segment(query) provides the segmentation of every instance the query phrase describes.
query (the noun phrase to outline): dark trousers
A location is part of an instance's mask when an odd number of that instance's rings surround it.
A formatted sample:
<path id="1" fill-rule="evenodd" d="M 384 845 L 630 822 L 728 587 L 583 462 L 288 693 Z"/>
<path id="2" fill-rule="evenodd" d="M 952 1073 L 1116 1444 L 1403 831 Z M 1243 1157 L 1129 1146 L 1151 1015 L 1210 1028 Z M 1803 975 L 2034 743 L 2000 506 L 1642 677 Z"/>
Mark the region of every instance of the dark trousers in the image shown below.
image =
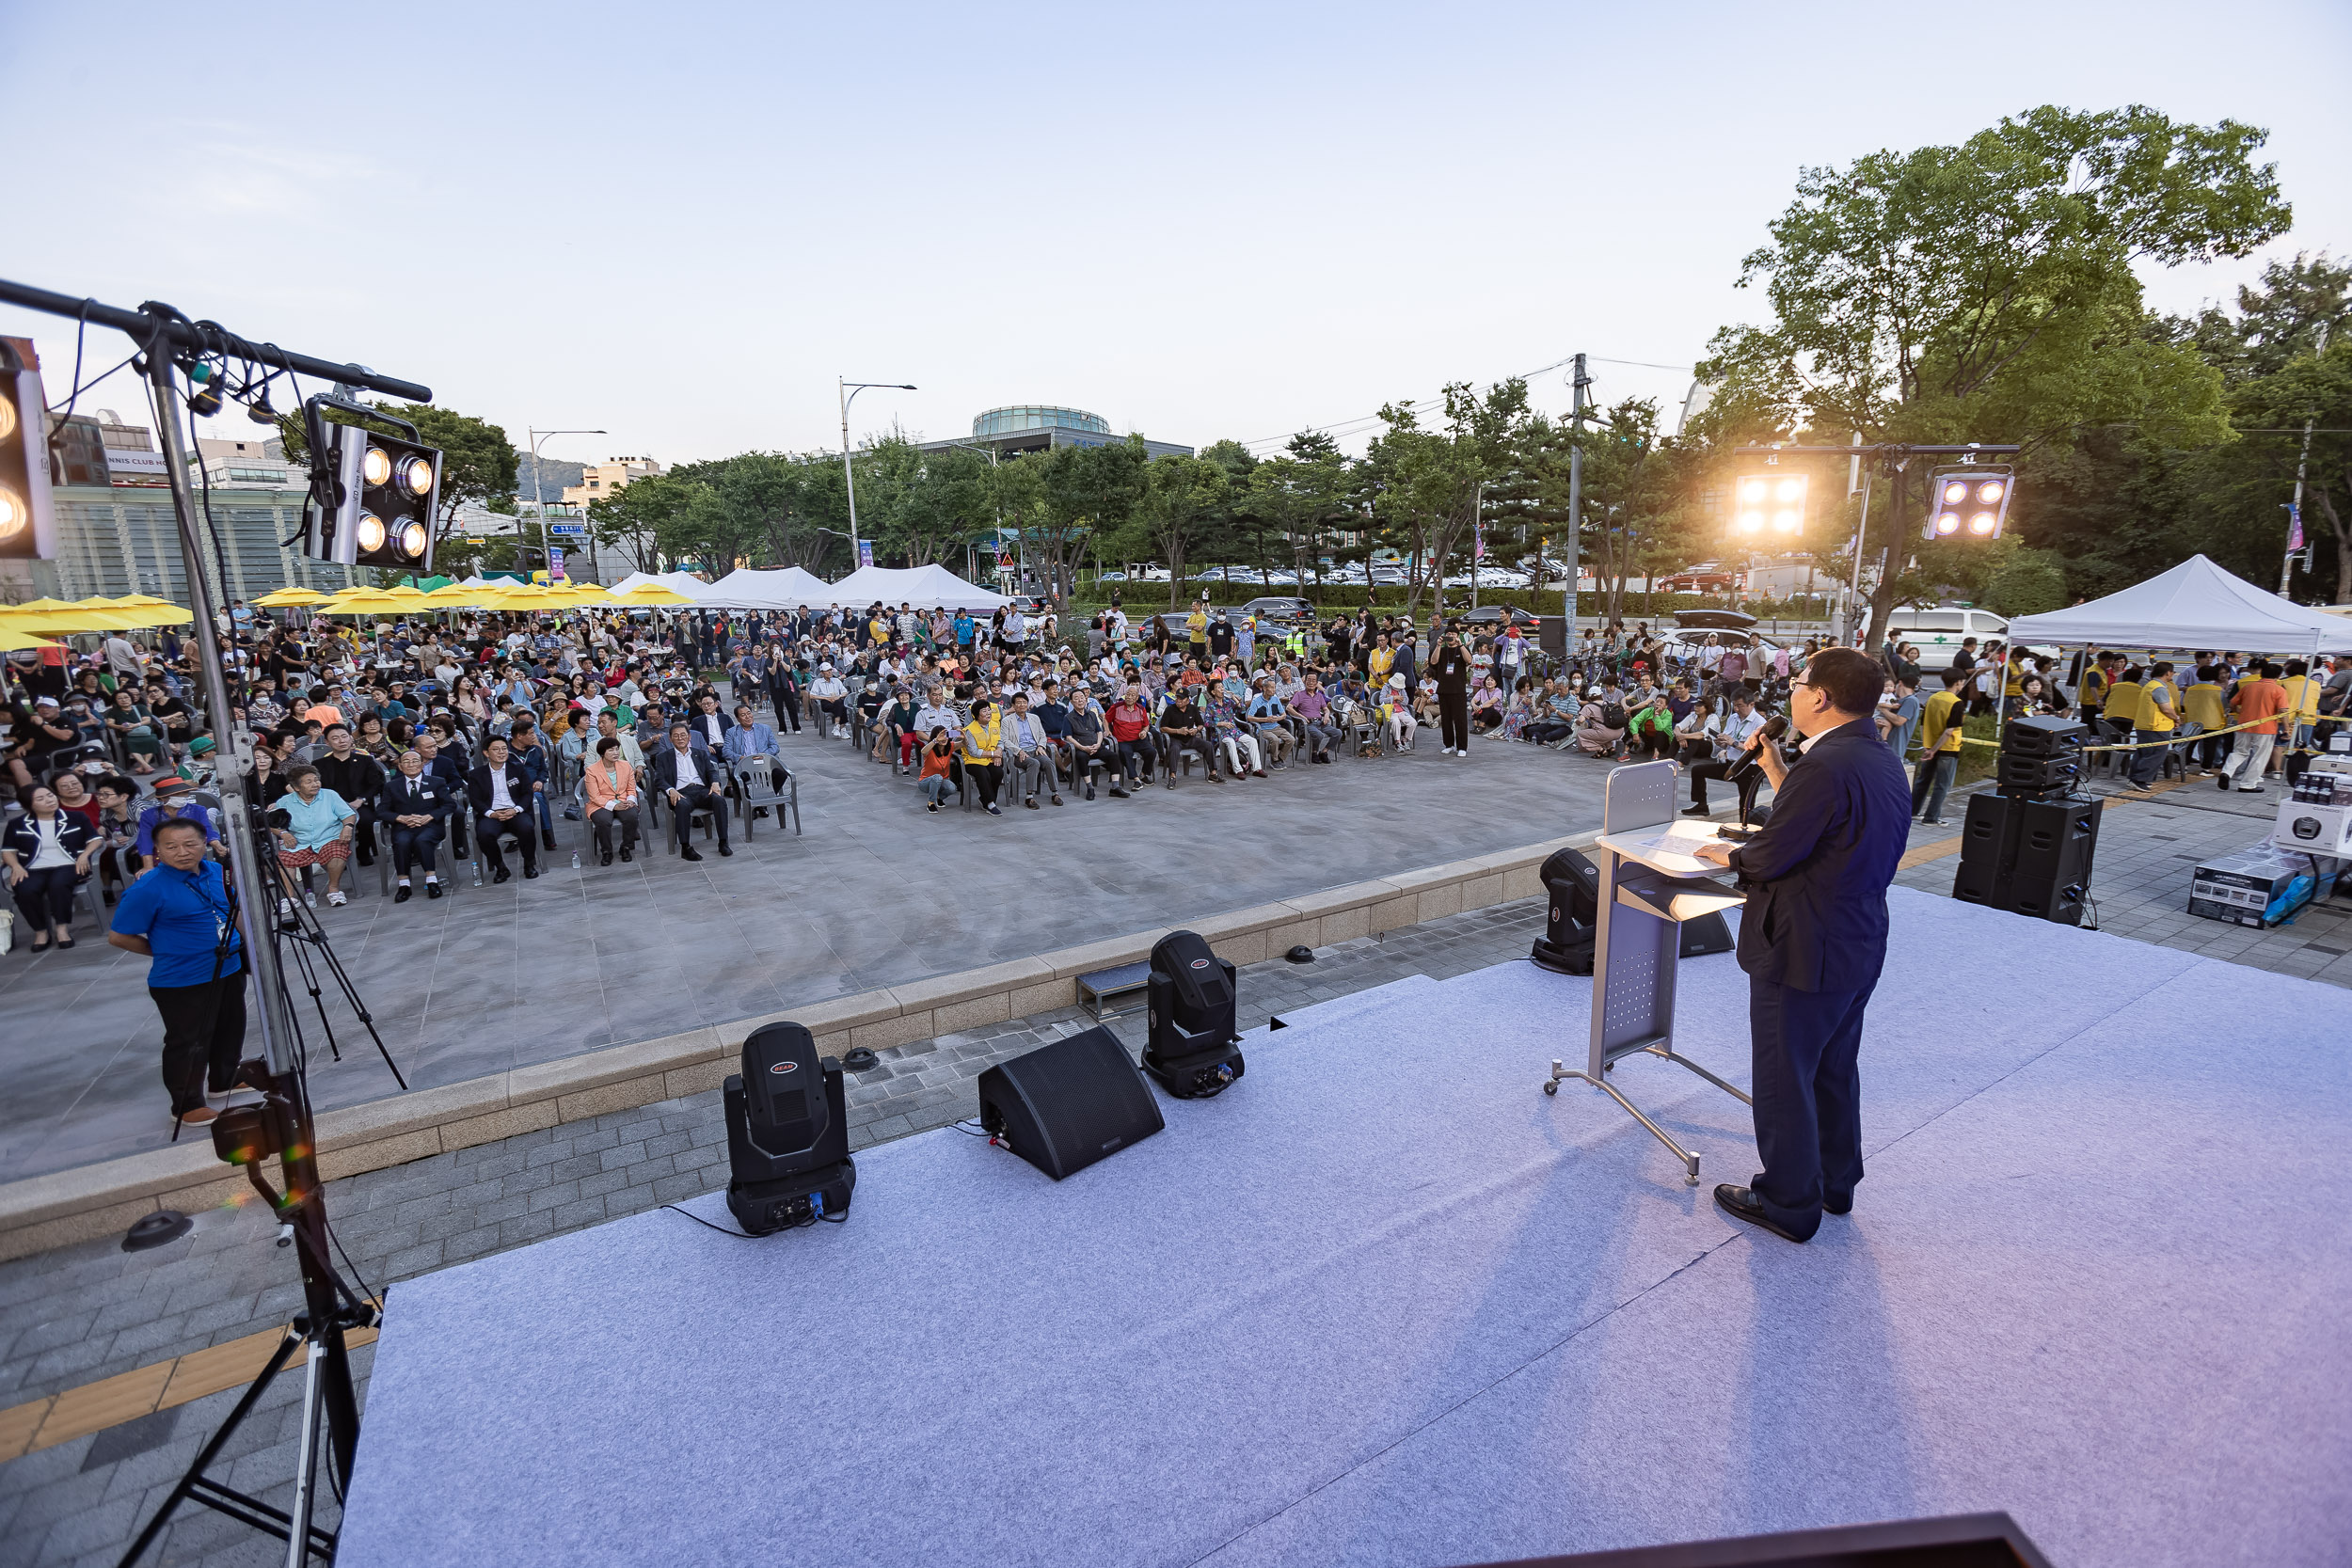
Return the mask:
<path id="1" fill-rule="evenodd" d="M 1467 750 L 1467 743 L 1470 736 L 1468 690 L 1440 684 L 1438 692 L 1441 747 Z"/>
<path id="2" fill-rule="evenodd" d="M 1763 1169 L 1750 1183 L 1770 1217 L 1802 1240 L 1818 1229 L 1825 1197 L 1846 1206 L 1864 1174 L 1860 1139 L 1858 1053 L 1866 1008 L 1875 986 L 1838 991 L 1804 991 L 1751 975 L 1754 1124 Z"/>
<path id="3" fill-rule="evenodd" d="M 506 868 L 500 842 L 501 836 L 512 836 L 519 846 L 525 872 L 535 869 L 537 840 L 530 811 L 520 810 L 511 820 L 502 821 L 486 814 L 476 815 L 474 827 L 476 841 L 481 856 L 496 872 Z"/>
<path id="4" fill-rule="evenodd" d="M 599 855 L 611 855 L 613 851 L 612 830 L 615 820 L 619 822 L 623 830 L 622 847 L 633 850 L 640 837 L 639 806 L 632 805 L 625 809 L 614 807 L 600 808 L 591 812 L 588 817 Z"/>
<path id="5" fill-rule="evenodd" d="M 664 800 L 674 817 L 674 834 L 681 847 L 690 847 L 691 843 L 691 832 L 693 813 L 707 803 L 712 804 L 711 817 L 715 820 L 718 843 L 723 847 L 728 841 L 728 817 L 724 803 L 709 784 L 696 784 L 679 789 L 680 799 L 675 801 Z"/>
<path id="6" fill-rule="evenodd" d="M 440 822 L 411 828 L 393 822 L 390 829 L 391 847 L 394 873 L 405 879 L 416 865 L 430 875 L 437 871 L 437 851 L 444 837 Z"/>
<path id="7" fill-rule="evenodd" d="M 1923 820 L 1931 824 L 1940 822 L 1946 800 L 1955 780 L 1959 757 L 1954 752 L 1925 753 L 1915 767 L 1912 810 L 1915 816 L 1925 808 Z"/>
<path id="8" fill-rule="evenodd" d="M 67 865 L 29 870 L 26 878 L 14 888 L 15 904 L 37 933 L 47 930 L 52 924 L 70 927 L 72 917 L 72 898 L 78 882 L 74 866 Z"/>
<path id="9" fill-rule="evenodd" d="M 962 776 L 972 784 L 984 806 L 994 803 L 1002 783 L 1003 771 L 1001 764 L 974 762 L 966 758 L 962 764 Z"/>
<path id="10" fill-rule="evenodd" d="M 373 829 L 376 819 L 372 802 L 357 804 L 358 819 L 355 826 L 354 857 L 359 865 L 371 867 L 373 863 L 374 836 Z"/>
<path id="11" fill-rule="evenodd" d="M 1706 781 L 1709 779 L 1725 779 L 1738 759 L 1716 759 L 1693 764 L 1687 770 L 1691 783 L 1692 802 L 1704 808 L 1708 803 Z M 1760 766 L 1749 769 L 1736 784 L 1743 813 L 1752 814 L 1756 797 L 1765 778 Z"/>
<path id="12" fill-rule="evenodd" d="M 1116 742 L 1122 771 L 1129 780 L 1140 778 L 1141 782 L 1149 783 L 1158 756 L 1158 749 L 1150 736 L 1146 735 L 1132 740 Z"/>
<path id="13" fill-rule="evenodd" d="M 801 705 L 797 689 L 783 683 L 778 683 L 771 689 L 778 716 L 778 729 L 788 727 L 791 732 L 799 733 L 801 729 Z"/>
<path id="14" fill-rule="evenodd" d="M 160 1068 L 175 1116 L 202 1106 L 206 1087 L 218 1094 L 230 1089 L 241 1054 L 246 1026 L 246 975 L 242 968 L 218 980 L 179 987 L 149 987 L 165 1028 Z"/>
<path id="15" fill-rule="evenodd" d="M 1676 749 L 1671 731 L 1645 726 L 1629 729 L 1628 736 L 1629 752 L 1645 752 L 1653 759 L 1664 759 L 1674 756 Z"/>
<path id="16" fill-rule="evenodd" d="M 2173 732 L 2162 732 L 2140 729 L 2133 737 L 2145 748 L 2130 754 L 2129 776 L 2136 785 L 2144 788 L 2160 776 L 2166 761 L 2172 753 L 2173 748 L 2163 743 L 2173 739 Z"/>

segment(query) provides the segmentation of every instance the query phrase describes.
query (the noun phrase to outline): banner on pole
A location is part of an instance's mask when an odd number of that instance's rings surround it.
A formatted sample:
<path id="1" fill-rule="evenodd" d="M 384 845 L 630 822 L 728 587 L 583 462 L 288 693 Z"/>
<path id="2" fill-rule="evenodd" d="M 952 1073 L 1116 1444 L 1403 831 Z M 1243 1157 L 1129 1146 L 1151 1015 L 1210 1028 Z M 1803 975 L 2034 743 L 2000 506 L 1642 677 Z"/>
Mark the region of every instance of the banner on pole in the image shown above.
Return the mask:
<path id="1" fill-rule="evenodd" d="M 548 553 L 548 574 L 550 580 L 562 580 L 564 577 L 564 551 L 561 548 L 551 548 Z"/>
<path id="2" fill-rule="evenodd" d="M 2305 541 L 2298 505 L 2290 502 L 2288 509 L 2290 513 L 2290 526 L 2286 550 L 2291 554 L 2305 548 Z"/>
<path id="3" fill-rule="evenodd" d="M 870 541 L 861 540 L 858 544 L 858 564 L 861 568 L 871 567 L 873 563 L 873 548 Z"/>

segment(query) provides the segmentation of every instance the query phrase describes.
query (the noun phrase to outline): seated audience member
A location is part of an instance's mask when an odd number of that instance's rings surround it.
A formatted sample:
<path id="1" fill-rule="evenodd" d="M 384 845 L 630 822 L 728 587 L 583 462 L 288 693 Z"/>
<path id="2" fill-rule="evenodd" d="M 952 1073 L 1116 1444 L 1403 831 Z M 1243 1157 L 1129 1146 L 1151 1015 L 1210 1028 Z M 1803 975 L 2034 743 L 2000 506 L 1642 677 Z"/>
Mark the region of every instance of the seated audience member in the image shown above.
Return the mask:
<path id="1" fill-rule="evenodd" d="M 136 879 L 145 864 L 135 849 L 142 825 L 135 805 L 137 788 L 131 779 L 110 774 L 98 780 L 94 793 L 99 809 L 96 827 L 100 842 L 95 863 L 101 878 L 103 902 L 111 907 L 117 900 L 116 889 Z"/>
<path id="2" fill-rule="evenodd" d="M 955 789 L 953 771 L 956 753 L 955 738 L 945 725 L 932 728 L 919 754 L 918 788 L 926 799 L 928 811 L 935 813 L 940 810 L 946 797 Z"/>
<path id="3" fill-rule="evenodd" d="M 656 784 L 672 811 L 682 860 L 699 861 L 703 858 L 691 843 L 692 814 L 710 803 L 717 838 L 717 852 L 723 857 L 732 857 L 728 837 L 728 820 L 723 799 L 724 769 L 712 753 L 697 742 L 688 722 L 679 719 L 671 727 L 668 744 L 653 753 L 651 768 Z"/>
<path id="4" fill-rule="evenodd" d="M 504 883 L 513 878 L 504 861 L 500 840 L 512 837 L 520 848 L 526 880 L 538 878 L 537 837 L 529 809 L 532 798 L 529 776 L 512 758 L 506 738 L 494 736 L 484 746 L 484 762 L 466 776 L 468 798 L 480 855 L 494 868 L 493 883 Z"/>
<path id="5" fill-rule="evenodd" d="M 1115 747 L 1103 712 L 1090 688 L 1080 682 L 1072 691 L 1069 724 L 1070 749 L 1073 779 L 1082 782 L 1085 798 L 1091 801 L 1096 796 L 1090 767 L 1099 761 L 1114 767 L 1117 760 Z"/>
<path id="6" fill-rule="evenodd" d="M 315 764 L 323 785 L 355 807 L 358 813 L 355 840 L 356 859 L 362 867 L 373 864 L 373 804 L 385 783 L 385 772 L 375 760 L 358 749 L 356 736 L 347 725 L 332 724 L 326 731 L 326 750 Z"/>
<path id="7" fill-rule="evenodd" d="M 978 696 L 972 703 L 971 717 L 964 729 L 961 761 L 964 777 L 972 782 L 979 796 L 984 809 L 992 816 L 1003 816 L 995 799 L 1002 781 L 1002 728 L 995 717 L 993 705 L 986 696 Z"/>
<path id="8" fill-rule="evenodd" d="M 1402 674 L 1391 674 L 1385 689 L 1383 706 L 1385 718 L 1384 730 L 1389 747 L 1398 752 L 1411 750 L 1420 724 L 1406 700 L 1406 684 Z"/>
<path id="9" fill-rule="evenodd" d="M 208 847 L 219 844 L 218 832 L 209 811 L 197 799 L 194 784 L 172 776 L 157 782 L 151 798 L 156 802 L 140 813 L 138 834 L 135 847 L 142 872 L 157 863 L 152 836 L 155 828 L 165 821 L 184 818 L 203 828 Z"/>
<path id="10" fill-rule="evenodd" d="M 326 867 L 329 906 L 341 907 L 348 901 L 340 885 L 352 850 L 358 816 L 358 811 L 336 791 L 324 787 L 318 768 L 309 763 L 295 765 L 287 774 L 288 791 L 269 816 L 280 847 L 276 854 L 282 884 L 279 914 L 291 912 L 291 898 L 298 888 L 296 872 L 322 863 Z"/>
<path id="11" fill-rule="evenodd" d="M 755 762 L 764 762 L 769 773 L 769 788 L 772 793 L 783 790 L 788 772 L 778 758 L 779 741 L 772 728 L 755 720 L 749 704 L 738 704 L 733 721 L 721 749 L 728 761 L 735 766 L 739 777 Z M 755 816 L 766 816 L 768 807 L 755 808 Z"/>
<path id="12" fill-rule="evenodd" d="M 1130 787 L 1150 784 L 1156 751 L 1150 734 L 1152 714 L 1142 702 L 1140 681 L 1127 683 L 1118 702 L 1109 706 L 1104 717 L 1117 755 L 1111 794 L 1114 799 L 1128 799 L 1128 789 L 1120 787 L 1122 782 Z"/>
<path id="13" fill-rule="evenodd" d="M 443 897 L 443 890 L 437 879 L 437 850 L 458 806 L 444 780 L 427 771 L 422 755 L 412 748 L 401 753 L 376 801 L 376 820 L 389 826 L 394 871 L 398 881 L 394 903 L 405 902 L 412 896 L 411 869 L 421 863 L 424 873 L 428 899 Z"/>
<path id="14" fill-rule="evenodd" d="M 612 834 L 616 821 L 624 832 L 618 856 L 625 863 L 630 861 L 640 835 L 640 801 L 636 771 L 624 756 L 620 738 L 612 736 L 597 740 L 595 759 L 588 764 L 584 777 L 585 796 L 600 864 L 612 865 L 615 851 Z M 739 724 L 733 733 L 741 736 L 744 727 Z"/>
<path id="15" fill-rule="evenodd" d="M 1170 692 L 1160 715 L 1160 731 L 1165 752 L 1166 787 L 1173 789 L 1182 768 L 1180 759 L 1188 752 L 1200 756 L 1206 778 L 1213 783 L 1223 783 L 1217 765 L 1217 748 L 1201 709 L 1192 695 L 1198 689 L 1181 687 Z"/>
<path id="16" fill-rule="evenodd" d="M 1058 792 L 1057 757 L 1041 720 L 1031 712 L 1029 698 L 1025 691 L 1010 699 L 1010 712 L 1003 719 L 1003 761 L 1026 809 L 1040 809 L 1037 798 L 1039 781 L 1043 781 L 1052 804 L 1058 806 L 1064 803 Z"/>
<path id="17" fill-rule="evenodd" d="M 1589 691 L 1587 700 L 1579 712 L 1574 730 L 1575 740 L 1579 749 L 1590 756 L 1609 757 L 1616 754 L 1624 736 L 1622 705 L 1607 702 L 1607 689 L 1596 687 Z M 1607 721 L 1612 716 L 1620 721 L 1613 726 Z"/>
<path id="18" fill-rule="evenodd" d="M 34 934 L 32 952 L 72 948 L 72 898 L 80 879 L 88 875 L 100 843 L 99 835 L 82 816 L 62 810 L 56 790 L 37 784 L 28 791 L 27 811 L 10 820 L 0 833 L 0 860 L 19 911 Z"/>

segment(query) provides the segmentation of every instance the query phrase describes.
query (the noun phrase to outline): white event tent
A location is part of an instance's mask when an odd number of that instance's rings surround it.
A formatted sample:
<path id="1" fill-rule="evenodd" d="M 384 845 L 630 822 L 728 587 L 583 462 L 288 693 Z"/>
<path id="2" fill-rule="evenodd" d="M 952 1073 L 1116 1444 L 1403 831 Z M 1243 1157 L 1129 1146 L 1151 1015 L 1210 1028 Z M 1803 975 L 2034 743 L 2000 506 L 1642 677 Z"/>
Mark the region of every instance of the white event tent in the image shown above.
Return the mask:
<path id="1" fill-rule="evenodd" d="M 610 585 L 606 591 L 616 594 L 647 583 L 652 583 L 671 590 L 697 603 L 705 602 L 713 586 L 689 573 L 681 572 L 652 574 L 637 571 Z"/>
<path id="2" fill-rule="evenodd" d="M 704 585 L 695 596 L 699 604 L 719 608 L 755 610 L 821 609 L 837 601 L 837 591 L 815 575 L 796 565 L 778 569 L 757 570 L 739 567 L 715 583 Z"/>
<path id="3" fill-rule="evenodd" d="M 905 602 L 919 610 L 934 609 L 991 610 L 1009 603 L 1009 597 L 969 584 L 941 564 L 933 563 L 914 568 L 898 569 L 869 566 L 856 570 L 828 590 L 832 601 L 848 608 L 862 608 L 878 601 L 894 607 Z"/>
<path id="4" fill-rule="evenodd" d="M 2016 617 L 2009 623 L 2008 637 L 2014 644 L 2051 643 L 2122 648 L 2229 651 L 2290 656 L 2352 652 L 2352 620 L 2297 605 L 2235 577 L 2200 554 L 2163 573 L 2106 597 L 2051 612 Z"/>

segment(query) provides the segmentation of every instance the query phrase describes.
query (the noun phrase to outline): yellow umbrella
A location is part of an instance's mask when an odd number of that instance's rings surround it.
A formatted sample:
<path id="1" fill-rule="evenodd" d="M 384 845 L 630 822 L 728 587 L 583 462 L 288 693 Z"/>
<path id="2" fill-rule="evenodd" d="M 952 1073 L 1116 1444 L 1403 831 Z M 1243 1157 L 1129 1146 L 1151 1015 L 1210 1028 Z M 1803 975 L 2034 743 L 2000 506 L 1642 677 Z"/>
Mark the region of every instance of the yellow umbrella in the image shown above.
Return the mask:
<path id="1" fill-rule="evenodd" d="M 471 586 L 456 581 L 451 581 L 424 594 L 425 601 L 435 606 L 461 608 L 478 600 L 485 591 L 483 587 Z"/>
<path id="2" fill-rule="evenodd" d="M 110 611 L 133 615 L 137 618 L 127 621 L 126 625 L 136 626 L 187 624 L 194 619 L 192 611 L 152 595 L 135 594 L 112 600 L 95 599 L 85 601 L 94 608 L 103 606 Z"/>
<path id="3" fill-rule="evenodd" d="M 130 629 L 139 612 L 66 606 L 43 611 L 26 607 L 12 607 L 0 612 L 0 624 L 20 633 L 40 636 L 63 636 L 82 633 Z"/>
<path id="4" fill-rule="evenodd" d="M 379 591 L 389 596 L 409 601 L 421 601 L 430 596 L 425 592 L 410 584 L 400 584 Z"/>
<path id="5" fill-rule="evenodd" d="M 290 585 L 253 602 L 259 607 L 271 608 L 288 608 L 313 605 L 325 602 L 328 596 L 311 590 L 294 585 Z"/>
<path id="6" fill-rule="evenodd" d="M 351 615 L 396 615 L 405 612 L 408 603 L 373 589 L 354 589 L 334 596 L 317 608 L 319 613 L 331 616 Z"/>
<path id="7" fill-rule="evenodd" d="M 4 626 L 0 626 L 0 652 L 10 652 L 30 650 L 49 647 L 53 645 L 49 641 L 20 632 Z"/>

